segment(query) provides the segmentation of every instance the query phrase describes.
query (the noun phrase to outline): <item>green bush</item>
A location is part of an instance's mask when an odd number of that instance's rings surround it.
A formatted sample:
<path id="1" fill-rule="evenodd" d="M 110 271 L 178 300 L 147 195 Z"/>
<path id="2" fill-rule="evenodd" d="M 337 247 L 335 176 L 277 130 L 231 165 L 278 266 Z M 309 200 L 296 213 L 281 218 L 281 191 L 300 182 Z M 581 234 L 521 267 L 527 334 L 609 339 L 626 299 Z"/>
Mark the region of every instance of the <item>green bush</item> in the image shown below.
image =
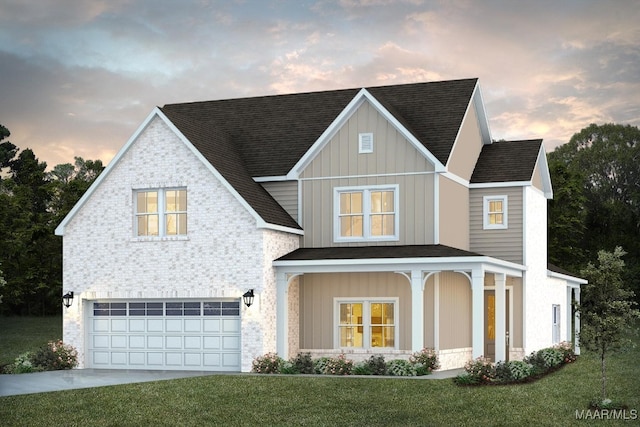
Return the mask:
<path id="1" fill-rule="evenodd" d="M 355 375 L 372 375 L 372 373 L 367 362 L 363 361 L 364 362 L 359 362 L 354 364 L 354 366 L 352 370 L 352 374 Z"/>
<path id="2" fill-rule="evenodd" d="M 400 359 L 396 359 L 389 362 L 387 366 L 387 370 L 389 375 L 396 376 L 417 376 L 416 366 L 408 361 Z"/>
<path id="3" fill-rule="evenodd" d="M 304 374 L 314 374 L 314 363 L 310 353 L 306 353 L 298 353 L 297 356 L 290 361 L 293 366 L 295 373 Z"/>
<path id="4" fill-rule="evenodd" d="M 77 366 L 77 351 L 72 346 L 64 344 L 61 339 L 56 341 L 50 341 L 47 345 L 42 347 L 30 356 L 30 360 L 33 365 L 45 371 L 56 370 L 62 370 L 71 369 Z"/>
<path id="5" fill-rule="evenodd" d="M 477 383 L 486 383 L 490 382 L 495 378 L 496 374 L 495 367 L 489 359 L 481 356 L 473 360 L 471 360 L 466 363 L 464 368 L 467 373 L 475 379 Z"/>
<path id="6" fill-rule="evenodd" d="M 365 362 L 370 372 L 370 375 L 387 375 L 387 364 L 383 355 L 373 355 Z"/>
<path id="7" fill-rule="evenodd" d="M 430 348 L 426 348 L 418 352 L 413 353 L 409 360 L 409 362 L 415 365 L 419 375 L 425 375 L 430 373 L 434 370 L 440 369 L 440 366 L 437 354 L 435 350 Z"/>
<path id="8" fill-rule="evenodd" d="M 340 354 L 338 357 L 332 358 L 321 358 L 319 362 L 315 365 L 315 369 L 316 373 L 324 374 L 329 375 L 350 375 L 354 365 L 353 361 L 347 359 L 344 354 Z"/>
<path id="9" fill-rule="evenodd" d="M 252 372 L 258 373 L 269 374 L 274 374 L 281 373 L 281 369 L 285 361 L 275 353 L 268 353 L 263 356 L 256 357 L 252 363 Z"/>
<path id="10" fill-rule="evenodd" d="M 525 362 L 516 360 L 512 361 L 502 361 L 495 364 L 495 382 L 506 383 L 520 381 L 530 376 L 533 371 L 533 366 Z"/>
<path id="11" fill-rule="evenodd" d="M 4 369 L 4 373 L 11 374 L 16 374 L 29 373 L 37 371 L 42 369 L 35 367 L 31 361 L 32 354 L 30 352 L 26 352 L 17 356 L 13 364 L 8 365 Z"/>

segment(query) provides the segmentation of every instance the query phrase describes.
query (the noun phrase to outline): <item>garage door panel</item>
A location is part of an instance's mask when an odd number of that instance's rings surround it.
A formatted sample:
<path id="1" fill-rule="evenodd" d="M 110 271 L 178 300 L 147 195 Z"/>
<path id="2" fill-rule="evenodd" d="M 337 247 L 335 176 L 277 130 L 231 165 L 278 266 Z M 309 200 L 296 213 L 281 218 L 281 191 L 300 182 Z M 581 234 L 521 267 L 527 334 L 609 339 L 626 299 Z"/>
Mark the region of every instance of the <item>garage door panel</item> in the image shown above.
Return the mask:
<path id="1" fill-rule="evenodd" d="M 207 350 L 214 350 L 221 349 L 221 337 L 215 336 L 207 336 L 203 337 L 203 348 Z"/>
<path id="2" fill-rule="evenodd" d="M 129 331 L 132 332 L 145 332 L 145 323 L 144 319 L 132 319 L 130 320 L 129 321 Z"/>
<path id="3" fill-rule="evenodd" d="M 112 335 L 111 338 L 111 347 L 114 348 L 127 348 L 127 336 L 123 335 Z"/>
<path id="4" fill-rule="evenodd" d="M 164 323 L 162 319 L 148 319 L 147 322 L 147 332 L 164 332 Z"/>
<path id="5" fill-rule="evenodd" d="M 182 332 L 182 323 L 183 323 L 182 319 L 167 319 L 166 322 L 166 327 L 165 331 L 170 332 Z"/>
<path id="6" fill-rule="evenodd" d="M 184 331 L 187 332 L 201 332 L 202 327 L 202 323 L 201 319 L 185 319 L 184 322 Z"/>
<path id="7" fill-rule="evenodd" d="M 218 319 L 209 319 L 205 318 L 203 321 L 204 325 L 204 332 L 213 333 L 217 333 L 221 332 L 220 324 L 221 324 L 220 320 Z"/>
<path id="8" fill-rule="evenodd" d="M 107 319 L 94 319 L 92 323 L 94 333 L 95 332 L 109 332 L 109 320 Z"/>
<path id="9" fill-rule="evenodd" d="M 113 319 L 111 322 L 111 332 L 127 332 L 127 323 L 126 319 Z"/>
<path id="10" fill-rule="evenodd" d="M 160 349 L 164 348 L 164 338 L 161 336 L 148 336 L 147 339 L 147 347 L 153 349 Z"/>
<path id="11" fill-rule="evenodd" d="M 88 361 L 91 367 L 101 368 L 182 370 L 187 369 L 195 370 L 200 369 L 230 371 L 239 371 L 241 362 L 240 317 L 240 304 L 238 300 L 180 301 L 165 302 L 137 300 L 125 302 L 112 302 L 106 301 L 94 302 L 92 308 L 87 315 L 87 324 L 91 326 L 88 335 Z"/>

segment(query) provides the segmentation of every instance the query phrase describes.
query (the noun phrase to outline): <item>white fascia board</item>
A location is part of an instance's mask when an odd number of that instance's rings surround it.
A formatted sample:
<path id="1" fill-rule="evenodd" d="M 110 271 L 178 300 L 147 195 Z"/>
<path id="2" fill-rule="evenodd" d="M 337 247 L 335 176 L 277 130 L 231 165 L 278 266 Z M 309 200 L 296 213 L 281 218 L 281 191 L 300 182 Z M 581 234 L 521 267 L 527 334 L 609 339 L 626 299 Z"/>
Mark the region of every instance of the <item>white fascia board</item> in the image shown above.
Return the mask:
<path id="1" fill-rule="evenodd" d="M 270 229 L 270 230 L 279 231 L 287 233 L 300 235 L 304 235 L 304 230 L 293 228 L 288 227 L 275 224 L 268 223 L 261 218 L 257 223 L 257 228 Z"/>
<path id="2" fill-rule="evenodd" d="M 263 182 L 271 182 L 282 181 L 286 181 L 291 180 L 285 175 L 283 176 L 269 176 L 253 177 L 253 180 L 258 183 Z"/>
<path id="3" fill-rule="evenodd" d="M 312 273 L 317 272 L 359 272 L 408 271 L 412 270 L 431 271 L 470 271 L 481 265 L 486 272 L 502 273 L 521 278 L 526 267 L 519 264 L 484 256 L 475 257 L 442 257 L 420 258 L 384 258 L 350 259 L 288 260 L 275 261 L 271 264 L 284 272 Z"/>
<path id="4" fill-rule="evenodd" d="M 443 173 L 443 176 L 450 180 L 459 184 L 467 188 L 470 188 L 470 183 L 468 180 L 464 179 L 457 175 L 449 171 Z"/>
<path id="5" fill-rule="evenodd" d="M 538 156 L 538 166 L 541 172 L 544 190 L 544 194 L 547 199 L 553 199 L 553 191 L 547 159 L 546 152 L 544 148 L 544 144 L 541 144 L 540 150 Z"/>
<path id="6" fill-rule="evenodd" d="M 578 285 L 583 285 L 588 283 L 588 281 L 584 279 L 559 273 L 549 270 L 547 270 L 547 275 L 550 277 L 556 278 L 567 281 L 568 282 L 577 284 L 578 286 L 572 286 L 574 287 L 578 287 L 580 286 Z"/>
<path id="7" fill-rule="evenodd" d="M 512 181 L 510 182 L 499 182 L 481 183 L 469 184 L 469 188 L 473 189 L 476 188 L 494 188 L 517 187 L 523 187 L 532 186 L 532 181 Z"/>
<path id="8" fill-rule="evenodd" d="M 302 172 L 322 149 L 365 101 L 369 101 L 380 114 L 391 123 L 400 134 L 410 141 L 411 144 L 433 164 L 436 172 L 443 172 L 446 170 L 443 164 L 436 159 L 434 155 L 427 150 L 397 119 L 363 87 L 331 124 L 314 143 L 311 147 L 293 167 L 287 174 L 287 179 L 298 179 Z"/>
<path id="9" fill-rule="evenodd" d="M 472 98 L 475 105 L 482 136 L 486 145 L 492 143 L 492 138 L 488 120 L 485 108 L 481 89 L 478 81 L 476 84 Z"/>
<path id="10" fill-rule="evenodd" d="M 121 159 L 141 134 L 147 127 L 155 116 L 161 111 L 156 106 L 154 109 L 132 135 L 121 149 L 117 153 L 101 173 L 86 191 L 57 227 L 55 230 L 55 235 L 62 236 L 64 235 L 65 228 L 77 213 L 81 209 L 97 188 L 106 178 Z"/>

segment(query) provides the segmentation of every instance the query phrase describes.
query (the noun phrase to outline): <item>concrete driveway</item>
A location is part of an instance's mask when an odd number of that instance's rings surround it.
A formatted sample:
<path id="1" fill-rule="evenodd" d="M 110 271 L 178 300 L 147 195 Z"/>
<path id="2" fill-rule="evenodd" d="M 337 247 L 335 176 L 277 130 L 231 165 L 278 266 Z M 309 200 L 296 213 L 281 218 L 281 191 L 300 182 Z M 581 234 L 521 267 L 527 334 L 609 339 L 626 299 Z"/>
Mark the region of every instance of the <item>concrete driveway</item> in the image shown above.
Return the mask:
<path id="1" fill-rule="evenodd" d="M 26 394 L 96 387 L 174 379 L 219 374 L 206 371 L 167 371 L 133 370 L 89 369 L 76 369 L 70 370 L 51 371 L 23 374 L 0 375 L 0 396 L 5 396 Z"/>

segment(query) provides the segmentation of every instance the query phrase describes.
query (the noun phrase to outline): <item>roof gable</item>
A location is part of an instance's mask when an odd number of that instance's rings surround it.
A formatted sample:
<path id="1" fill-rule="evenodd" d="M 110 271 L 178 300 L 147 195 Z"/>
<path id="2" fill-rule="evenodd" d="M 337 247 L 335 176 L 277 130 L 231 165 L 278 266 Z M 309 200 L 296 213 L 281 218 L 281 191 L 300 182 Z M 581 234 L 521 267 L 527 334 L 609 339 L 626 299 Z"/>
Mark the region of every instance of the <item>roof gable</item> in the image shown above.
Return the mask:
<path id="1" fill-rule="evenodd" d="M 550 199 L 552 195 L 551 183 L 543 144 L 541 138 L 532 140 L 510 141 L 501 141 L 483 146 L 470 181 L 471 184 L 490 184 L 531 182 L 537 165 L 542 177 L 545 196 Z"/>
<path id="2" fill-rule="evenodd" d="M 237 179 L 232 183 L 228 182 L 224 176 L 214 167 L 212 162 L 203 155 L 200 149 L 196 148 L 190 141 L 159 108 L 155 108 L 120 150 L 62 221 L 55 230 L 56 235 L 64 235 L 65 229 L 68 224 L 84 205 L 94 192 L 108 176 L 148 126 L 154 118 L 160 118 L 196 156 L 223 184 L 246 209 L 255 217 L 259 227 L 272 228 L 301 233 L 301 228 L 267 192 L 249 177 L 245 180 Z M 223 160 L 234 156 L 222 157 L 222 162 L 216 162 L 224 169 L 237 165 L 233 160 L 226 162 Z M 197 131 L 197 127 L 191 126 L 185 122 L 181 122 L 181 128 L 189 133 Z M 251 205 L 246 202 L 250 191 L 255 200 Z M 260 187 L 257 190 L 254 186 Z"/>

